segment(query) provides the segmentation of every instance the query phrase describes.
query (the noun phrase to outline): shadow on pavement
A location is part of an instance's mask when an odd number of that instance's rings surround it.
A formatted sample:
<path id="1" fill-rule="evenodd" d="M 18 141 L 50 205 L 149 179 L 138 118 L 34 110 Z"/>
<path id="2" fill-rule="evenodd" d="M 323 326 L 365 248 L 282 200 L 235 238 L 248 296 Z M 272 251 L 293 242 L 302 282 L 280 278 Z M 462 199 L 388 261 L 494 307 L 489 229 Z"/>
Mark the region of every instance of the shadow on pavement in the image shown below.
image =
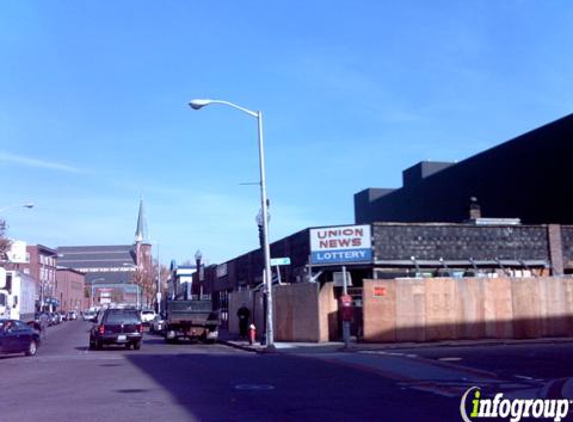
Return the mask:
<path id="1" fill-rule="evenodd" d="M 277 354 L 269 355 L 225 353 L 163 355 L 128 354 L 125 358 L 149 376 L 164 389 L 193 417 L 202 422 L 213 421 L 321 421 L 398 421 L 407 416 L 409 420 L 439 421 L 453 420 L 459 415 L 457 402 L 450 399 L 431 397 L 415 391 L 406 391 L 396 387 L 395 383 L 374 373 L 353 370 L 317 360 Z M 406 410 L 404 406 L 405 400 L 418 404 Z"/>

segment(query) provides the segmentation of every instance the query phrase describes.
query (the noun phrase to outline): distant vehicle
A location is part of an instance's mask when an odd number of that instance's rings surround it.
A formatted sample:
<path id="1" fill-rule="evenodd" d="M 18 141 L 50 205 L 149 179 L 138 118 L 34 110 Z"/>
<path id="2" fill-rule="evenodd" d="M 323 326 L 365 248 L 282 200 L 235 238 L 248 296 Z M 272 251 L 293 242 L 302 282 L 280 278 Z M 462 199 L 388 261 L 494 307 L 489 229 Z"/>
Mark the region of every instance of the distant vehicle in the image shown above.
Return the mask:
<path id="1" fill-rule="evenodd" d="M 154 319 L 153 320 L 150 324 L 150 331 L 156 333 L 160 334 L 164 331 L 165 323 L 164 318 L 160 315 L 155 315 Z"/>
<path id="2" fill-rule="evenodd" d="M 132 346 L 134 350 L 140 350 L 143 334 L 143 327 L 139 311 L 126 309 L 117 309 L 111 308 L 103 311 L 98 314 L 98 318 L 95 324 L 90 331 L 89 345 L 90 349 L 102 349 L 104 345 L 108 345 L 112 344 L 119 345 L 123 345 L 127 348 Z"/>
<path id="3" fill-rule="evenodd" d="M 141 319 L 144 326 L 150 326 L 151 323 L 154 319 L 156 315 L 155 311 L 146 309 L 145 309 L 141 311 Z"/>
<path id="4" fill-rule="evenodd" d="M 76 320 L 77 318 L 77 312 L 73 310 L 67 312 L 67 318 L 69 321 Z"/>
<path id="5" fill-rule="evenodd" d="M 95 322 L 95 321 L 97 317 L 97 312 L 94 310 L 88 310 L 83 313 L 83 320 L 86 321 Z"/>
<path id="6" fill-rule="evenodd" d="M 219 315 L 218 311 L 213 311 L 213 305 L 211 299 L 204 299 L 181 300 L 175 299 L 166 301 L 166 317 L 164 329 L 166 342 L 171 343 L 186 338 L 192 340 L 198 340 L 214 342 L 218 339 Z"/>
<path id="7" fill-rule="evenodd" d="M 20 320 L 27 324 L 34 325 L 35 320 L 36 281 L 33 278 L 26 274 L 16 271 L 10 271 L 0 268 L 0 318 L 7 319 Z"/>
<path id="8" fill-rule="evenodd" d="M 49 314 L 48 312 L 49 318 L 49 325 L 51 326 L 56 325 L 60 323 L 58 315 L 54 312 L 50 312 Z"/>
<path id="9" fill-rule="evenodd" d="M 40 335 L 24 322 L 19 320 L 9 319 L 0 320 L 0 353 L 25 353 L 26 356 L 31 356 L 35 355 L 40 344 Z"/>

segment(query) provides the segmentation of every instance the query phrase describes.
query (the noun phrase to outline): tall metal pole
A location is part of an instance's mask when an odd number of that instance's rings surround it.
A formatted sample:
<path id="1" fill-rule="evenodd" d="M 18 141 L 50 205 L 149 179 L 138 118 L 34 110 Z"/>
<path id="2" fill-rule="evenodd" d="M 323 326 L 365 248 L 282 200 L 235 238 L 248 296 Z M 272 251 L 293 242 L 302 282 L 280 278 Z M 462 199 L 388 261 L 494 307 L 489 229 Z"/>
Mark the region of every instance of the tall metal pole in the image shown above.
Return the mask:
<path id="1" fill-rule="evenodd" d="M 270 261 L 270 250 L 268 230 L 268 204 L 266 187 L 265 164 L 263 128 L 263 116 L 261 111 L 257 111 L 258 130 L 259 152 L 260 182 L 262 218 L 263 226 L 263 235 L 264 245 L 263 250 L 264 254 L 265 274 L 265 284 L 267 293 L 266 298 L 266 340 L 267 348 L 274 348 L 273 313 L 273 304 L 272 277 Z"/>
<path id="2" fill-rule="evenodd" d="M 347 348 L 349 347 L 350 335 L 350 322 L 345 320 L 343 322 L 343 338 L 346 349 Z M 346 296 L 348 295 L 348 288 L 347 275 L 346 266 L 342 266 L 343 278 L 343 295 Z"/>
<path id="3" fill-rule="evenodd" d="M 262 217 L 264 234 L 264 245 L 263 250 L 264 254 L 265 274 L 265 284 L 267 293 L 266 300 L 266 333 L 267 349 L 274 349 L 273 320 L 272 293 L 272 276 L 270 262 L 270 250 L 268 232 L 268 215 L 267 211 L 268 205 L 266 187 L 264 150 L 263 131 L 263 116 L 261 111 L 254 111 L 250 110 L 228 101 L 204 99 L 196 99 L 189 102 L 191 108 L 198 110 L 210 104 L 222 104 L 239 110 L 253 117 L 257 117 L 258 125 L 259 155 L 261 202 Z"/>
<path id="4" fill-rule="evenodd" d="M 156 294 L 157 308 L 157 313 L 160 314 L 161 312 L 161 273 L 159 249 L 159 242 L 157 242 L 157 268 L 158 266 L 157 275 L 157 290 Z"/>

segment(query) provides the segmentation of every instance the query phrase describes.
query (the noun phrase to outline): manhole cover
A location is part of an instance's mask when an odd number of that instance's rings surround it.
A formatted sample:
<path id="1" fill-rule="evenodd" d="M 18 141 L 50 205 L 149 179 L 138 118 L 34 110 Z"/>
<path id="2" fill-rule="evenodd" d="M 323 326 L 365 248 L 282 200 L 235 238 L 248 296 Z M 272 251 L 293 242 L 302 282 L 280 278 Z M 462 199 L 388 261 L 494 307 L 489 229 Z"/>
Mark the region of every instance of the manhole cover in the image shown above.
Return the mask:
<path id="1" fill-rule="evenodd" d="M 251 390 L 255 391 L 272 390 L 274 389 L 274 386 L 270 385 L 262 384 L 239 384 L 235 386 L 235 389 L 240 390 Z"/>

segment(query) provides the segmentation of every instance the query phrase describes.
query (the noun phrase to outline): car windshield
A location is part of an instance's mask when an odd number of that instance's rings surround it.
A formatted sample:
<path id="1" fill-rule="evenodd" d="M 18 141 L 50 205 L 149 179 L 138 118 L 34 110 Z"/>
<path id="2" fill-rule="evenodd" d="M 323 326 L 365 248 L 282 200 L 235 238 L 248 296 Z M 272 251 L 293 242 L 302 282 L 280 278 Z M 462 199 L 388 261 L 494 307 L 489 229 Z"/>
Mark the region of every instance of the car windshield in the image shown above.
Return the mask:
<path id="1" fill-rule="evenodd" d="M 132 324 L 140 322 L 136 312 L 128 312 L 122 311 L 124 312 L 109 312 L 105 319 L 105 324 L 112 323 L 110 324 L 119 323 L 130 323 Z"/>
<path id="2" fill-rule="evenodd" d="M 142 314 L 145 315 L 150 315 L 154 314 L 154 311 L 142 311 Z"/>

